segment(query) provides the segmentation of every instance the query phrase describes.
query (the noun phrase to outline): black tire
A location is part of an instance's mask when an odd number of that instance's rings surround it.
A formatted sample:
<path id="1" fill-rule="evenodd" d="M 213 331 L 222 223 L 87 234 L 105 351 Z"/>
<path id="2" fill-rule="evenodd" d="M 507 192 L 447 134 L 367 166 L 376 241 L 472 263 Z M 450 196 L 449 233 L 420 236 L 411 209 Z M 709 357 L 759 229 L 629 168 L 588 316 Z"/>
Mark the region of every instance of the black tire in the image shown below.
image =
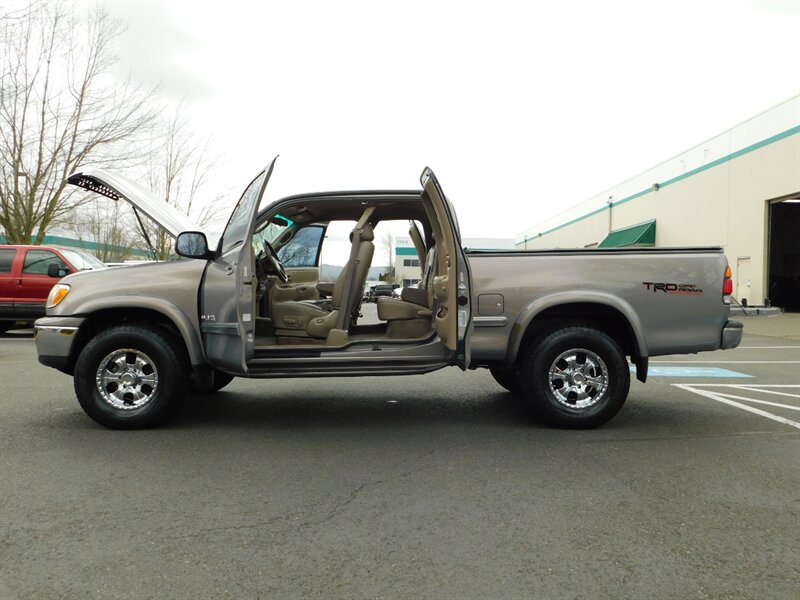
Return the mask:
<path id="1" fill-rule="evenodd" d="M 573 326 L 556 330 L 528 348 L 521 362 L 520 375 L 524 396 L 540 419 L 550 425 L 561 428 L 584 429 L 595 427 L 607 422 L 620 410 L 627 398 L 630 382 L 630 373 L 628 363 L 621 349 L 611 337 L 594 328 Z"/>
<path id="2" fill-rule="evenodd" d="M 76 362 L 74 373 L 74 388 L 82 408 L 97 423 L 113 429 L 137 429 L 151 427 L 161 422 L 176 410 L 183 398 L 187 382 L 188 364 L 184 348 L 164 330 L 141 325 L 120 325 L 101 332 L 84 347 Z"/>
<path id="3" fill-rule="evenodd" d="M 191 381 L 189 386 L 191 391 L 198 394 L 210 394 L 218 392 L 230 383 L 236 376 L 214 369 L 212 373 L 212 382 L 209 386 L 203 387 L 199 387 L 194 380 Z"/>
<path id="4" fill-rule="evenodd" d="M 491 368 L 490 372 L 495 381 L 508 391 L 518 395 L 521 391 L 521 384 L 519 375 L 517 369 L 503 368 Z"/>

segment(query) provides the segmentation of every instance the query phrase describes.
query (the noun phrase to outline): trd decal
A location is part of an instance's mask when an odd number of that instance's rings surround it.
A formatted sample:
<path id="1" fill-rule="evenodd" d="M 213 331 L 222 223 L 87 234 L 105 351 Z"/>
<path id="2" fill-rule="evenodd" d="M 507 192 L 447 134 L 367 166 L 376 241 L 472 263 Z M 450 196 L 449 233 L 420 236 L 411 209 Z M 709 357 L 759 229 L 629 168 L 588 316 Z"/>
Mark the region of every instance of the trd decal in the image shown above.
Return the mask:
<path id="1" fill-rule="evenodd" d="M 697 288 L 695 284 L 681 284 L 671 283 L 649 282 L 643 282 L 647 290 L 656 293 L 660 291 L 669 294 L 692 295 L 702 295 L 704 290 Z"/>

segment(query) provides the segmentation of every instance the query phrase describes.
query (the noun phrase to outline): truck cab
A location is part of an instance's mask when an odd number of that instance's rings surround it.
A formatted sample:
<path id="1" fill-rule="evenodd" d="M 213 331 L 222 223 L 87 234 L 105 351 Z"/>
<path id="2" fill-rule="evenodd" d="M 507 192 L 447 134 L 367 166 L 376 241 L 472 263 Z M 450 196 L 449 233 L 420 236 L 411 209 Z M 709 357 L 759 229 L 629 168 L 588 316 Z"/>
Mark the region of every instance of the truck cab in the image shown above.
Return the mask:
<path id="1" fill-rule="evenodd" d="M 207 233 L 198 229 L 187 231 L 181 219 L 159 220 L 176 238 L 175 252 L 185 260 L 126 268 L 124 279 L 113 273 L 90 280 L 76 276 L 66 279 L 52 294 L 47 317 L 36 324 L 40 361 L 69 373 L 87 384 L 84 408 L 104 424 L 122 426 L 151 422 L 144 408 L 162 396 L 177 394 L 168 383 L 175 380 L 199 390 L 216 388 L 233 377 L 267 377 L 425 373 L 450 365 L 468 368 L 467 327 L 470 317 L 469 273 L 454 215 L 433 172 L 426 168 L 421 177 L 421 190 L 306 194 L 283 199 L 258 210 L 273 168 L 274 160 L 245 189 L 220 238 L 210 243 Z M 383 222 L 414 223 L 425 253 L 431 252 L 425 286 L 400 298 L 378 298 L 379 325 L 359 323 L 364 286 L 374 250 L 374 232 Z M 119 199 L 130 199 L 151 218 L 165 207 L 134 183 L 99 170 L 86 170 L 69 178 L 72 184 Z M 349 258 L 336 282 L 319 282 L 320 247 L 330 224 L 351 224 Z M 159 366 L 154 348 L 135 356 L 125 350 L 133 336 L 145 338 L 169 337 L 158 344 L 174 355 L 173 366 Z M 98 343 L 103 349 L 98 356 L 93 347 Z"/>

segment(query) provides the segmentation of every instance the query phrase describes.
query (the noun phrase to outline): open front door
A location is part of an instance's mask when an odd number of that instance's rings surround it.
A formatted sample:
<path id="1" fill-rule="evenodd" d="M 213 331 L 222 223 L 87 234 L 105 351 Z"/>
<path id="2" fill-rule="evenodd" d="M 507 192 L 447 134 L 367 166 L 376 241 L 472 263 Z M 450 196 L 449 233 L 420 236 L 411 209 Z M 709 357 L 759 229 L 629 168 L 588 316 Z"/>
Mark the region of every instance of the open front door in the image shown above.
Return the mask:
<path id="1" fill-rule="evenodd" d="M 257 212 L 274 165 L 274 159 L 248 186 L 233 212 L 220 240 L 216 257 L 208 263 L 200 294 L 201 304 L 200 308 L 201 326 L 207 358 L 210 363 L 228 372 L 243 375 L 247 374 L 247 361 L 254 355 L 255 333 L 255 294 L 254 253 L 251 241 Z"/>
<path id="2" fill-rule="evenodd" d="M 463 369 L 468 368 L 470 361 L 470 352 L 468 340 L 468 332 L 471 325 L 470 279 L 469 266 L 461 244 L 460 232 L 454 209 L 443 193 L 440 185 L 433 172 L 426 167 L 420 179 L 424 191 L 423 200 L 431 205 L 425 209 L 434 213 L 436 223 L 432 224 L 436 241 L 436 274 L 434 278 L 434 295 L 435 303 L 434 326 L 439 336 L 448 348 L 455 351 L 457 364 Z"/>

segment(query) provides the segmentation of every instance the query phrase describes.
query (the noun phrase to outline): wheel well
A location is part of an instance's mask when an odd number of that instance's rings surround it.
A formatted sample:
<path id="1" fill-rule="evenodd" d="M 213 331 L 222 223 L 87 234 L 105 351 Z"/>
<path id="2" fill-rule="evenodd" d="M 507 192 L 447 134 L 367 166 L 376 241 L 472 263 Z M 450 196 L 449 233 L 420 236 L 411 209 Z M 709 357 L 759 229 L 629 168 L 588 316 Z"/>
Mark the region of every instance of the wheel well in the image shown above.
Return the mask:
<path id="1" fill-rule="evenodd" d="M 171 319 L 157 311 L 143 308 L 127 307 L 118 308 L 99 310 L 87 316 L 86 322 L 82 325 L 72 346 L 69 361 L 68 368 L 71 373 L 78 356 L 87 343 L 100 332 L 110 327 L 128 323 L 144 324 L 156 327 L 176 340 L 186 353 L 185 342 L 178 329 Z"/>
<path id="2" fill-rule="evenodd" d="M 635 335 L 626 317 L 619 311 L 611 306 L 593 303 L 569 303 L 548 308 L 536 315 L 526 330 L 521 343 L 518 357 L 522 353 L 523 349 L 554 330 L 564 326 L 573 325 L 579 325 L 590 326 L 602 331 L 614 339 L 625 354 L 633 357 L 638 356 L 638 349 Z"/>

